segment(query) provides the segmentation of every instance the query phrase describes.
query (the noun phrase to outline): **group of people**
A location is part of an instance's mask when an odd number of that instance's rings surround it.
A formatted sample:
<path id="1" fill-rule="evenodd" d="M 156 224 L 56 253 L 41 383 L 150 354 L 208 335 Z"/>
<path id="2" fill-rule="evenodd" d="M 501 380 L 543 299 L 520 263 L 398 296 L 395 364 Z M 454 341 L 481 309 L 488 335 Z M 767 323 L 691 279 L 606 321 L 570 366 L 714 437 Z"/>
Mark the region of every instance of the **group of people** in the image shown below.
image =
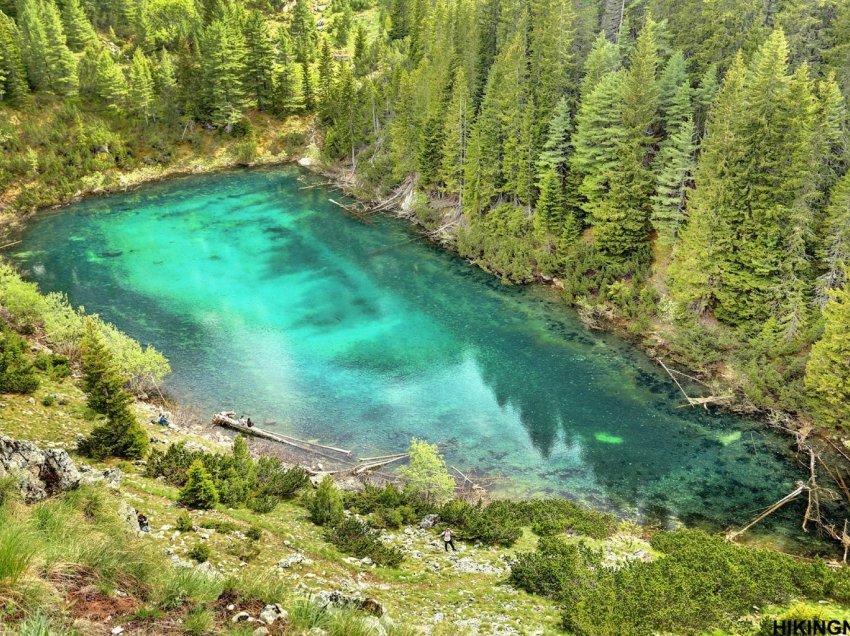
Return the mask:
<path id="1" fill-rule="evenodd" d="M 244 416 L 244 415 L 239 418 L 239 423 L 250 428 L 254 426 L 254 424 L 250 417 L 249 417 Z"/>

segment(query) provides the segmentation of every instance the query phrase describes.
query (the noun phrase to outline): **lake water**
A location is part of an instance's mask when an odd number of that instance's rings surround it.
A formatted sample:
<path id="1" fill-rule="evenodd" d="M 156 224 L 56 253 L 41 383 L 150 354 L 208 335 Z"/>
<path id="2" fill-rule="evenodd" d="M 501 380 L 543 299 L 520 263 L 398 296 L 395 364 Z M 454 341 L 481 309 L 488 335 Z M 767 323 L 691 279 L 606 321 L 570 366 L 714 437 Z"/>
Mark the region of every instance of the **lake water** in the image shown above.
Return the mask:
<path id="1" fill-rule="evenodd" d="M 142 342 L 153 344 L 170 358 L 174 371 L 166 386 L 173 396 L 208 413 L 232 409 L 300 438 L 316 439 L 372 456 L 406 449 L 413 435 L 440 444 L 449 463 L 477 475 L 502 476 L 492 487 L 498 494 L 563 496 L 640 519 L 668 525 L 676 520 L 718 528 L 741 524 L 789 491 L 803 474 L 789 457 L 788 443 L 746 419 L 684 407 L 675 385 L 646 356 L 616 337 L 588 331 L 549 289 L 506 286 L 459 259 L 418 240 L 406 223 L 381 217 L 368 224 L 353 218 L 327 200 L 340 195 L 304 186 L 317 180 L 292 167 L 179 178 L 125 194 L 90 199 L 35 219 L 9 254 L 44 290 L 64 290 L 73 303 L 103 316 Z M 760 530 L 790 537 L 798 533 L 799 507 L 791 507 Z"/>

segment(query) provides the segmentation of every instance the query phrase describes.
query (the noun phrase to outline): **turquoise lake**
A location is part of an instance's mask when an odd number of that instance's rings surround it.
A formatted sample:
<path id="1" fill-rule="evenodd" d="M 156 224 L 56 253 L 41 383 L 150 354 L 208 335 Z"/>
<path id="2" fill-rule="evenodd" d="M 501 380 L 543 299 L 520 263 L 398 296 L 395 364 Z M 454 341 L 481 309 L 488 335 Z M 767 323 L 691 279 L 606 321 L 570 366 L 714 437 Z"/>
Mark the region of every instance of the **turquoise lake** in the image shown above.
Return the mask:
<path id="1" fill-rule="evenodd" d="M 232 409 L 287 433 L 374 455 L 404 450 L 413 435 L 441 445 L 450 464 L 479 476 L 502 476 L 491 487 L 498 494 L 563 496 L 637 519 L 667 525 L 680 521 L 719 529 L 743 524 L 791 489 L 804 474 L 790 455 L 788 440 L 766 433 L 758 423 L 734 416 L 681 407 L 683 399 L 668 377 L 645 355 L 617 337 L 588 331 L 550 289 L 506 286 L 467 263 L 421 241 L 406 223 L 381 216 L 364 224 L 328 201 L 341 196 L 322 188 L 305 189 L 317 179 L 291 167 L 179 178 L 123 194 L 91 199 L 36 217 L 7 255 L 45 290 L 66 292 L 72 303 L 96 312 L 142 342 L 152 344 L 168 356 L 174 369 L 166 387 L 170 394 L 206 415 Z M 791 539 L 799 533 L 800 508 L 795 504 L 766 523 L 758 532 Z"/>

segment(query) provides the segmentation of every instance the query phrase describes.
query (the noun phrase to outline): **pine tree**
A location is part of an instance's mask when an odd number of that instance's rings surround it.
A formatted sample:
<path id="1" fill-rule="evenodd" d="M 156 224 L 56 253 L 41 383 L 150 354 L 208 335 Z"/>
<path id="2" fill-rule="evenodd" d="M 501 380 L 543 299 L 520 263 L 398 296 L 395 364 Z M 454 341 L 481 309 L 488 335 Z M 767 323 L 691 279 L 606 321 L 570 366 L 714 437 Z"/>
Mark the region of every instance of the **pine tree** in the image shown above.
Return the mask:
<path id="1" fill-rule="evenodd" d="M 570 166 L 580 180 L 578 191 L 583 198 L 581 206 L 587 215 L 592 217 L 607 193 L 618 159 L 618 153 L 625 140 L 626 132 L 623 126 L 621 116 L 621 95 L 625 74 L 624 70 L 605 74 L 582 102 L 576 116 L 576 128 L 573 137 L 574 152 L 570 159 Z"/>
<path id="2" fill-rule="evenodd" d="M 700 138 L 704 133 L 709 111 L 719 88 L 718 73 L 716 64 L 712 64 L 704 72 L 694 92 L 694 113 L 696 130 Z"/>
<path id="3" fill-rule="evenodd" d="M 296 61 L 303 63 L 312 61 L 315 56 L 318 35 L 315 20 L 309 8 L 307 0 L 296 0 L 290 24 L 290 33 L 294 46 Z"/>
<path id="4" fill-rule="evenodd" d="M 850 429 L 850 290 L 845 283 L 844 287 L 833 290 L 829 301 L 824 308 L 824 332 L 821 338 L 813 347 L 806 367 L 805 384 L 807 392 L 812 402 L 817 422 L 822 425 L 846 431 Z"/>
<path id="5" fill-rule="evenodd" d="M 463 67 L 458 67 L 455 73 L 450 100 L 446 110 L 445 120 L 442 137 L 441 160 L 439 178 L 446 192 L 456 193 L 463 197 L 463 178 L 469 133 L 472 122 L 472 100 L 469 88 L 469 84 Z"/>
<path id="6" fill-rule="evenodd" d="M 78 89 L 78 82 L 75 58 L 67 46 L 58 10 L 52 0 L 20 0 L 17 7 L 18 21 L 22 36 L 22 49 L 29 79 L 36 90 L 49 90 L 61 95 L 73 94 Z"/>
<path id="7" fill-rule="evenodd" d="M 580 87 L 580 99 L 582 103 L 596 87 L 603 77 L 619 69 L 620 65 L 620 55 L 617 46 L 608 40 L 603 33 L 600 33 L 594 42 L 585 62 L 583 76 Z"/>
<path id="8" fill-rule="evenodd" d="M 825 233 L 822 256 L 824 273 L 819 277 L 818 282 L 816 300 L 818 306 L 823 307 L 827 302 L 829 292 L 846 284 L 845 273 L 850 266 L 850 169 L 842 179 L 837 182 L 832 191 L 826 212 Z"/>
<path id="9" fill-rule="evenodd" d="M 68 45 L 72 50 L 79 51 L 83 50 L 88 46 L 93 45 L 97 43 L 97 36 L 93 28 L 81 6 L 79 0 L 64 0 L 61 16 L 67 38 Z"/>
<path id="10" fill-rule="evenodd" d="M 343 503 L 341 494 L 334 485 L 333 480 L 330 476 L 325 476 L 321 482 L 313 495 L 307 498 L 306 504 L 311 520 L 318 525 L 334 525 L 343 519 Z"/>
<path id="11" fill-rule="evenodd" d="M 674 259 L 669 269 L 671 296 L 681 304 L 699 314 L 714 306 L 716 289 L 720 286 L 725 266 L 721 260 L 735 249 L 733 229 L 729 221 L 738 202 L 726 193 L 726 184 L 738 178 L 737 168 L 743 161 L 744 148 L 742 134 L 735 122 L 744 106 L 744 87 L 746 76 L 742 55 L 739 54 L 725 76 L 709 114 L 702 151 L 695 175 L 695 188 L 688 201 L 689 219 L 674 252 Z"/>
<path id="12" fill-rule="evenodd" d="M 685 217 L 686 200 L 695 163 L 694 157 L 696 132 L 693 120 L 690 118 L 683 122 L 679 122 L 672 130 L 669 137 L 664 142 L 656 159 L 656 191 L 652 198 L 652 224 L 658 234 L 658 241 L 664 245 L 672 245 L 677 238 L 680 226 L 684 223 Z"/>
<path id="13" fill-rule="evenodd" d="M 575 202 L 570 200 L 567 189 L 568 166 L 571 155 L 570 138 L 571 127 L 569 106 L 566 98 L 562 98 L 556 106 L 549 123 L 546 139 L 537 162 L 537 184 L 539 195 L 535 208 L 535 228 L 539 236 L 555 237 L 559 243 L 575 238 L 580 230 L 579 214 Z"/>
<path id="14" fill-rule="evenodd" d="M 358 22 L 356 28 L 354 44 L 353 57 L 355 71 L 357 75 L 363 75 L 366 71 L 368 60 L 367 61 L 368 46 L 366 30 L 362 22 Z"/>
<path id="15" fill-rule="evenodd" d="M 613 260 L 622 264 L 636 256 L 643 261 L 649 258 L 648 237 L 651 198 L 654 188 L 654 177 L 648 165 L 658 123 L 659 97 L 656 75 L 658 55 L 654 21 L 649 16 L 636 41 L 628 70 L 623 79 L 621 99 L 621 118 L 623 130 L 623 142 L 617 150 L 616 174 L 609 192 L 593 210 L 591 219 L 594 229 L 594 245 Z"/>
<path id="16" fill-rule="evenodd" d="M 28 93 L 27 78 L 21 48 L 21 38 L 20 33 L 15 23 L 11 18 L 0 12 L 0 100 L 12 101 L 20 99 Z"/>
<path id="17" fill-rule="evenodd" d="M 274 46 L 267 22 L 259 11 L 254 10 L 250 12 L 246 21 L 244 35 L 246 52 L 245 61 L 245 88 L 253 103 L 260 110 L 266 111 L 271 109 L 274 101 Z"/>
<path id="18" fill-rule="evenodd" d="M 26 341 L 15 333 L 4 323 L 0 323 L 0 393 L 13 393 L 28 394 L 34 392 L 40 384 L 39 378 L 32 363 L 25 353 L 28 347 Z"/>
<path id="19" fill-rule="evenodd" d="M 167 49 L 163 49 L 160 54 L 159 58 L 159 62 L 154 68 L 154 84 L 156 99 L 156 107 L 161 116 L 170 118 L 176 114 L 176 105 L 178 91 L 177 78 L 177 70 L 172 56 Z"/>
<path id="20" fill-rule="evenodd" d="M 670 57 L 659 78 L 658 86 L 660 113 L 664 126 L 665 131 L 670 135 L 675 134 L 677 125 L 693 117 L 692 91 L 687 73 L 686 63 L 682 52 L 677 50 Z"/>
<path id="21" fill-rule="evenodd" d="M 332 101 L 332 97 L 334 82 L 334 62 L 329 43 L 326 38 L 323 37 L 318 60 L 318 65 L 317 69 L 318 75 L 318 85 L 317 95 L 319 111 L 323 119 L 327 119 L 333 106 Z"/>
<path id="22" fill-rule="evenodd" d="M 309 112 L 314 110 L 316 106 L 315 99 L 315 93 L 313 87 L 313 82 L 311 70 L 309 64 L 305 61 L 301 63 L 302 75 L 302 96 L 304 104 L 304 109 Z"/>
<path id="23" fill-rule="evenodd" d="M 102 49 L 97 56 L 95 70 L 95 89 L 97 97 L 106 104 L 108 110 L 115 113 L 121 113 L 127 98 L 127 84 L 121 67 L 116 63 L 108 49 Z"/>
<path id="24" fill-rule="evenodd" d="M 105 423 L 97 425 L 89 436 L 80 445 L 80 451 L 87 455 L 98 458 L 115 457 L 138 459 L 144 455 L 148 447 L 148 438 L 130 409 L 132 398 L 124 389 L 124 382 L 116 368 L 110 352 L 106 347 L 95 323 L 90 320 L 86 322 L 82 341 L 81 365 L 83 373 L 83 388 L 87 395 L 87 405 L 95 412 L 106 416 Z"/>
<path id="25" fill-rule="evenodd" d="M 154 114 L 154 83 L 151 62 L 140 49 L 136 49 L 132 59 L 129 72 L 128 92 L 130 108 L 147 123 Z"/>
<path id="26" fill-rule="evenodd" d="M 183 506 L 196 509 L 212 509 L 219 501 L 219 494 L 211 476 L 199 458 L 192 463 L 187 473 L 187 481 L 180 491 L 178 501 Z"/>
<path id="27" fill-rule="evenodd" d="M 60 95 L 70 95 L 77 92 L 78 86 L 77 66 L 76 59 L 68 48 L 59 12 L 53 0 L 43 0 L 40 9 L 44 32 L 48 44 L 45 53 L 45 59 L 49 89 Z"/>
<path id="28" fill-rule="evenodd" d="M 208 120 L 217 125 L 223 126 L 232 123 L 238 119 L 245 104 L 245 98 L 243 82 L 245 61 L 245 49 L 243 36 L 233 24 L 217 19 L 203 30 L 200 42 L 201 54 L 201 89 L 204 111 Z"/>

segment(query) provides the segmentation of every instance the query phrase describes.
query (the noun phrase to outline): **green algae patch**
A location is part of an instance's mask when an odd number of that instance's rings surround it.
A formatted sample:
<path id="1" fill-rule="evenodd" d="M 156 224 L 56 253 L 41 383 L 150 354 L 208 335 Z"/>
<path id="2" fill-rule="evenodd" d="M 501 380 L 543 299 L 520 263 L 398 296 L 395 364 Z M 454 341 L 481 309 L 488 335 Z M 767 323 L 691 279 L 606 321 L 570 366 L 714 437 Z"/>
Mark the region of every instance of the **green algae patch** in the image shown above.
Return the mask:
<path id="1" fill-rule="evenodd" d="M 593 436 L 597 441 L 608 444 L 623 444 L 623 437 L 616 436 L 603 432 L 598 432 Z"/>
<path id="2" fill-rule="evenodd" d="M 718 440 L 723 446 L 727 446 L 734 442 L 740 440 L 741 436 L 741 431 L 737 431 L 724 435 L 719 436 Z"/>

